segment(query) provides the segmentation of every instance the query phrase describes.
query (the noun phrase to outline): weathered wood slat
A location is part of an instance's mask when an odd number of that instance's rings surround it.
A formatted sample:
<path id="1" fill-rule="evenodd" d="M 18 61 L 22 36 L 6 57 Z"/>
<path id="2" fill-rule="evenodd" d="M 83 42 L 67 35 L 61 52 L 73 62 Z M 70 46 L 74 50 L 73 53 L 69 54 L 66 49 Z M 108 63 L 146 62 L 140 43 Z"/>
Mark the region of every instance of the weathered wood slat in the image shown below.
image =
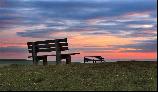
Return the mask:
<path id="1" fill-rule="evenodd" d="M 59 49 L 62 51 L 69 50 L 68 47 L 63 47 Z"/>
<path id="2" fill-rule="evenodd" d="M 44 40 L 48 43 L 55 43 L 55 40 Z"/>
<path id="3" fill-rule="evenodd" d="M 55 50 L 55 48 L 50 48 L 52 49 L 39 49 L 36 51 L 41 52 L 52 52 L 50 51 Z"/>
<path id="4" fill-rule="evenodd" d="M 37 47 L 35 48 L 40 48 L 38 49 L 43 48 L 53 48 L 51 47 L 55 48 L 55 44 L 40 44 L 35 46 Z M 63 47 L 64 45 L 64 47 L 69 45 L 67 44 L 69 43 L 60 43 L 60 47 L 61 45 Z M 28 49 L 32 49 L 32 45 L 28 45 Z"/>
<path id="5" fill-rule="evenodd" d="M 67 38 L 63 38 L 65 39 L 55 39 L 58 40 L 60 42 L 67 42 Z"/>
<path id="6" fill-rule="evenodd" d="M 31 45 L 35 42 L 27 42 L 27 45 Z"/>
<path id="7" fill-rule="evenodd" d="M 55 47 L 55 44 L 50 44 L 46 45 L 37 45 L 36 47 L 40 49 L 41 48 L 46 48 Z"/>
<path id="8" fill-rule="evenodd" d="M 54 48 L 39 48 L 35 50 L 37 51 L 35 52 L 47 52 L 56 51 L 56 49 Z M 63 47 L 59 49 L 62 51 L 68 50 L 68 47 Z M 28 49 L 29 53 L 32 53 L 32 49 Z"/>
<path id="9" fill-rule="evenodd" d="M 37 55 L 40 56 L 57 56 L 54 54 L 50 55 Z M 32 58 L 32 56 L 28 56 L 28 58 Z"/>
<path id="10" fill-rule="evenodd" d="M 43 41 L 36 41 L 37 44 L 42 44 L 55 43 L 55 40 L 47 40 Z M 65 39 L 55 39 L 58 40 L 60 42 L 67 42 L 67 38 L 63 38 Z M 27 45 L 33 45 L 31 44 L 35 42 L 27 42 Z"/>
<path id="11" fill-rule="evenodd" d="M 60 46 L 68 46 L 68 43 L 59 43 Z"/>
<path id="12" fill-rule="evenodd" d="M 72 55 L 79 54 L 81 53 L 69 53 L 69 55 Z"/>
<path id="13" fill-rule="evenodd" d="M 60 54 L 63 55 L 70 55 L 81 54 L 79 53 L 69 53 L 65 54 Z M 38 55 L 41 56 L 56 56 L 56 54 L 51 54 L 49 55 Z M 28 58 L 31 58 L 33 56 L 28 56 Z"/>
<path id="14" fill-rule="evenodd" d="M 48 44 L 48 42 L 46 41 L 36 41 L 36 44 Z"/>
<path id="15" fill-rule="evenodd" d="M 55 44 L 46 44 L 48 45 L 44 44 L 42 45 L 36 45 L 36 48 L 48 48 L 55 47 Z M 28 49 L 32 49 L 32 48 L 31 44 L 29 47 L 28 45 Z"/>
<path id="16" fill-rule="evenodd" d="M 37 49 L 36 52 L 48 52 L 55 51 L 55 48 L 51 48 L 47 49 Z M 32 53 L 32 49 L 27 50 L 30 52 L 28 53 Z"/>
<path id="17" fill-rule="evenodd" d="M 28 53 L 32 53 L 34 51 L 30 50 L 27 50 L 30 52 Z"/>
<path id="18" fill-rule="evenodd" d="M 65 39 L 55 39 L 58 40 L 60 42 L 67 42 L 67 38 L 63 38 Z M 45 40 L 46 42 L 51 43 L 55 43 L 55 40 Z"/>

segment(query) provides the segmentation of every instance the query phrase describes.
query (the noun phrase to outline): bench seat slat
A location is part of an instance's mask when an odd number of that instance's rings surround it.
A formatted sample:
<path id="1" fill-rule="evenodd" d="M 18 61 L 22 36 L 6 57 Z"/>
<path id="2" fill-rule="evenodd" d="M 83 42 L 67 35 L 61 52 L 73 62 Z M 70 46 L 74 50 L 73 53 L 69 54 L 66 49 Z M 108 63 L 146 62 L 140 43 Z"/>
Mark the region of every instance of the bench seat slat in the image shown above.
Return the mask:
<path id="1" fill-rule="evenodd" d="M 65 54 L 60 54 L 63 55 L 70 55 L 81 54 L 79 53 L 69 53 Z M 41 56 L 57 56 L 54 54 L 50 54 L 52 55 L 38 55 Z M 31 58 L 33 56 L 28 56 L 28 58 Z"/>

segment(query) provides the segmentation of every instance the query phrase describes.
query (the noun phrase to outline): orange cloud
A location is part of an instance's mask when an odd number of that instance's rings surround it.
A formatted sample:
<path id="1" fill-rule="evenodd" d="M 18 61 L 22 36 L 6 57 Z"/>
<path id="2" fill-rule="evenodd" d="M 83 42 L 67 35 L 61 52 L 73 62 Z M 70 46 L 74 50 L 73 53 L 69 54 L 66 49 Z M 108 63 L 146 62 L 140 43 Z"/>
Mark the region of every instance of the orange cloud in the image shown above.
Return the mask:
<path id="1" fill-rule="evenodd" d="M 107 47 L 109 45 L 123 45 L 132 44 L 136 42 L 133 40 L 138 40 L 143 39 L 145 38 L 124 38 L 113 36 L 108 36 L 104 35 L 106 36 L 101 35 L 97 36 L 99 35 L 89 35 L 91 36 L 83 35 L 79 35 L 72 37 L 69 39 L 69 43 L 73 46 L 71 47 L 77 47 L 92 46 L 96 46 Z"/>

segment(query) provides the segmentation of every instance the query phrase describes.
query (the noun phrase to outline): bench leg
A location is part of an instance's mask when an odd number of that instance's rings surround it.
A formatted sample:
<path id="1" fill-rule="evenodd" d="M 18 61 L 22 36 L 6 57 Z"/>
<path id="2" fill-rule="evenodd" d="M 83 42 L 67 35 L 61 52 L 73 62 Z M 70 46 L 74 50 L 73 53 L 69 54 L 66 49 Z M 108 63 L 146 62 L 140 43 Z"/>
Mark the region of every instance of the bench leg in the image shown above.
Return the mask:
<path id="1" fill-rule="evenodd" d="M 47 61 L 47 56 L 46 56 L 44 57 L 43 58 L 43 65 L 47 65 L 48 64 Z"/>
<path id="2" fill-rule="evenodd" d="M 33 65 L 38 65 L 38 61 L 39 61 L 38 57 L 34 57 L 33 60 Z"/>
<path id="3" fill-rule="evenodd" d="M 71 64 L 71 55 L 68 55 L 66 58 L 66 64 Z"/>

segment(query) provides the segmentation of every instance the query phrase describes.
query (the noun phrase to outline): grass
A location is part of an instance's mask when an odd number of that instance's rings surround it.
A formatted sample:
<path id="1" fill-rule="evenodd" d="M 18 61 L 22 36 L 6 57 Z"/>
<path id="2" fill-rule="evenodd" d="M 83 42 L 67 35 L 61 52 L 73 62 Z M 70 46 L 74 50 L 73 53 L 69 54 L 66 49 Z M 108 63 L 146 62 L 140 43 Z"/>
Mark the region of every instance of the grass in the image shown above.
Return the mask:
<path id="1" fill-rule="evenodd" d="M 0 68 L 0 91 L 156 91 L 157 89 L 157 62 L 119 62 L 115 63 L 110 62 L 112 63 L 89 64 L 75 64 L 63 65 L 65 64 L 59 65 L 40 66 L 22 65 L 14 65 L 3 67 Z"/>

